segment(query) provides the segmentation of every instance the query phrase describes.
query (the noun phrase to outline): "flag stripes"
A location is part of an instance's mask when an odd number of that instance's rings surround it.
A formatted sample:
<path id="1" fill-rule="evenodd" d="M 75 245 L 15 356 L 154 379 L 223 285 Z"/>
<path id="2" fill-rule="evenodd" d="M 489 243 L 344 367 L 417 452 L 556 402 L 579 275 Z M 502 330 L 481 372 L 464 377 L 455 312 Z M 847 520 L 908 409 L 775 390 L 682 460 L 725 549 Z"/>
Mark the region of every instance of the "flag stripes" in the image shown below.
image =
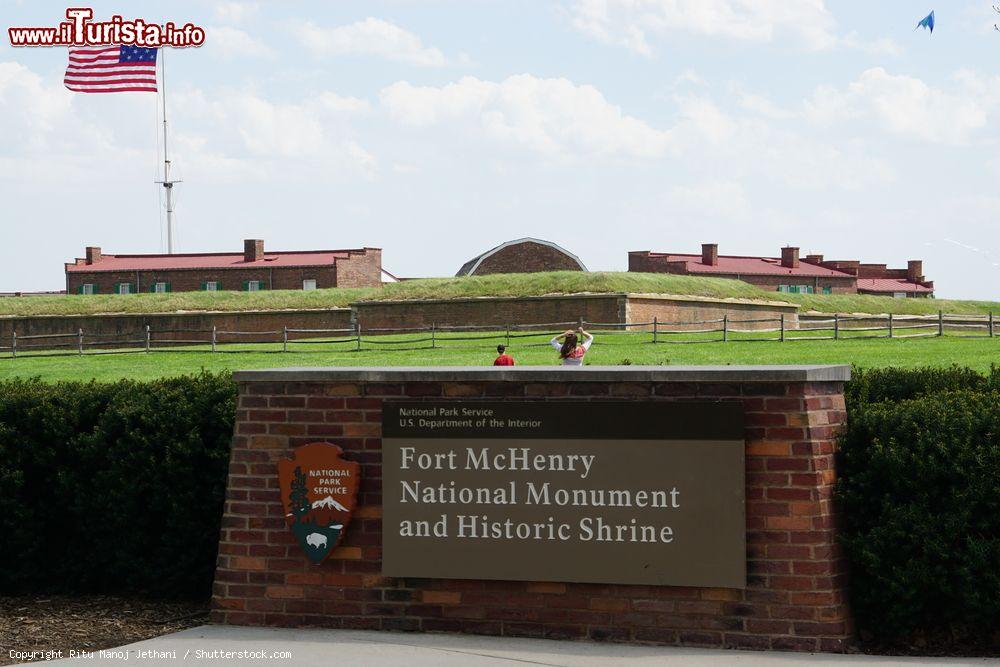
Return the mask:
<path id="1" fill-rule="evenodd" d="M 149 49 L 138 47 L 111 45 L 98 47 L 69 47 L 69 60 L 64 80 L 65 86 L 71 91 L 92 93 L 111 92 L 157 92 L 156 67 L 156 49 Z"/>

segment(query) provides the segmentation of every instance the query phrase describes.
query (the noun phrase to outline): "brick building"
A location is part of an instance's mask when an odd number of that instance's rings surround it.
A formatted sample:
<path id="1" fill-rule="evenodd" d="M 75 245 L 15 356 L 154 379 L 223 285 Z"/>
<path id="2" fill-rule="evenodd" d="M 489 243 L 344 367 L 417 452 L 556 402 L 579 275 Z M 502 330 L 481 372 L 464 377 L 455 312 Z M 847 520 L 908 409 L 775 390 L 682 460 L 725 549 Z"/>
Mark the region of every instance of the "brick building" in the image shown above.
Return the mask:
<path id="1" fill-rule="evenodd" d="M 99 247 L 87 247 L 85 256 L 65 265 L 67 294 L 123 294 L 145 292 L 213 291 L 252 291 L 278 289 L 306 290 L 336 287 L 375 287 L 381 284 L 381 249 L 375 248 L 333 250 L 265 252 L 263 240 L 247 239 L 242 253 L 127 255 L 104 255 Z"/>
<path id="2" fill-rule="evenodd" d="M 864 264 L 854 260 L 827 261 L 822 255 L 811 254 L 801 259 L 798 247 L 783 247 L 779 257 L 735 256 L 719 255 L 717 244 L 702 244 L 702 254 L 658 253 L 647 251 L 634 251 L 629 253 L 629 271 L 679 274 L 738 279 L 765 289 L 791 293 L 844 294 L 862 293 L 900 297 L 933 297 L 933 283 L 923 277 L 922 260 L 911 260 L 906 269 L 890 269 L 884 264 Z"/>
<path id="3" fill-rule="evenodd" d="M 927 281 L 923 273 L 923 262 L 919 260 L 909 260 L 906 268 L 891 269 L 885 264 L 865 264 L 855 261 L 825 261 L 822 255 L 808 255 L 805 261 L 813 261 L 857 276 L 857 293 L 903 297 L 929 297 L 933 295 L 933 281 Z"/>
<path id="4" fill-rule="evenodd" d="M 548 241 L 532 238 L 522 238 L 504 243 L 471 259 L 461 267 L 456 276 L 480 275 L 502 273 L 528 273 L 550 271 L 588 271 L 579 258 L 556 244 Z"/>

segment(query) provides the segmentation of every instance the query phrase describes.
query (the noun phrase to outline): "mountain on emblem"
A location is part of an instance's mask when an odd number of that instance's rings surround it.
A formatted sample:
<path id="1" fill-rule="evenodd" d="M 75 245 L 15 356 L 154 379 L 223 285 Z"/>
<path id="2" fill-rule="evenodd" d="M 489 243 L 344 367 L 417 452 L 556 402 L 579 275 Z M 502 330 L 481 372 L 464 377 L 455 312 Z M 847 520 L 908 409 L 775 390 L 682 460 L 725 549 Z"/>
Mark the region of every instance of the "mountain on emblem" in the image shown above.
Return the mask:
<path id="1" fill-rule="evenodd" d="M 286 522 L 295 535 L 308 558 L 315 564 L 321 563 L 341 541 L 354 509 L 360 480 L 360 464 L 340 458 L 343 450 L 338 446 L 328 443 L 312 443 L 296 448 L 290 458 L 278 462 L 279 483 Z"/>
<path id="2" fill-rule="evenodd" d="M 328 496 L 322 500 L 314 501 L 312 504 L 312 508 L 331 508 L 346 512 L 349 510 L 339 503 L 331 496 Z"/>

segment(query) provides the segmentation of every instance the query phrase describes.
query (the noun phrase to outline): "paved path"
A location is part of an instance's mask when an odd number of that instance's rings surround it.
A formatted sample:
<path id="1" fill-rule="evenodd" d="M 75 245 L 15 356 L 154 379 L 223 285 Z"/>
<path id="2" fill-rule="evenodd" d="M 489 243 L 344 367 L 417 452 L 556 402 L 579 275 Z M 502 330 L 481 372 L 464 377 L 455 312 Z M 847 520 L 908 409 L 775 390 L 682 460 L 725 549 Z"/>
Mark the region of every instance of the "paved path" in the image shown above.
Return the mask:
<path id="1" fill-rule="evenodd" d="M 916 665 L 1000 665 L 997 659 L 888 658 L 852 655 L 774 653 L 689 649 L 582 642 L 448 635 L 312 629 L 292 630 L 227 626 L 202 626 L 122 647 L 117 655 L 83 660 L 59 660 L 49 664 L 85 666 L 135 664 L 168 666 L 182 661 L 188 665 L 218 665 L 223 663 L 304 667 L 354 666 L 453 667 L 482 666 L 486 667 L 571 666 L 591 667 L 615 665 L 690 667 L 733 665 L 740 667 L 775 667 L 856 665 L 866 667 L 880 667 Z M 266 657 L 212 654 L 216 651 L 289 652 L 291 657 Z M 154 653 L 143 652 L 176 652 L 176 657 Z M 127 651 L 128 663 L 121 661 Z"/>

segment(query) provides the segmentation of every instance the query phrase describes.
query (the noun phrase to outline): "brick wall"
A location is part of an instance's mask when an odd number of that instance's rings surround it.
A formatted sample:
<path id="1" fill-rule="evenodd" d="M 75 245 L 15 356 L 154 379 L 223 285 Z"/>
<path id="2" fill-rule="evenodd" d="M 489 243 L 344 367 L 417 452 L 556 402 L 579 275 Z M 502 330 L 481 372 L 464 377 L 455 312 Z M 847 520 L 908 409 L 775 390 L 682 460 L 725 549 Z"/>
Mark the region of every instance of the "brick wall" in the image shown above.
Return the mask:
<path id="1" fill-rule="evenodd" d="M 590 323 L 613 324 L 652 322 L 655 316 L 662 323 L 687 322 L 722 318 L 727 313 L 732 320 L 773 319 L 785 315 L 787 328 L 797 328 L 798 308 L 794 304 L 764 303 L 703 297 L 681 297 L 621 294 L 526 297 L 497 297 L 462 299 L 383 302 L 359 302 L 351 305 L 364 329 L 420 327 L 435 324 L 439 326 L 498 326 L 546 323 L 570 323 L 582 319 Z M 757 329 L 777 327 L 776 322 L 744 323 L 737 328 Z M 703 328 L 700 324 L 690 328 Z"/>
<path id="2" fill-rule="evenodd" d="M 524 273 L 565 270 L 574 271 L 583 271 L 577 260 L 557 248 L 543 244 L 529 241 L 525 241 L 505 247 L 486 258 L 481 262 L 473 275 L 480 275 L 502 273 Z"/>
<path id="3" fill-rule="evenodd" d="M 655 316 L 659 324 L 671 324 L 670 330 L 686 329 L 699 330 L 710 328 L 720 328 L 722 324 L 700 324 L 696 323 L 729 317 L 731 327 L 735 329 L 748 330 L 771 329 L 779 326 L 779 320 L 783 315 L 786 328 L 793 329 L 798 327 L 798 308 L 792 304 L 780 303 L 743 302 L 733 299 L 716 299 L 658 296 L 646 296 L 630 295 L 627 300 L 627 322 L 632 323 L 652 322 Z"/>
<path id="4" fill-rule="evenodd" d="M 335 287 L 381 287 L 382 271 L 381 249 L 373 248 L 365 248 L 362 252 L 351 251 L 349 259 L 336 259 L 336 268 Z"/>
<path id="5" fill-rule="evenodd" d="M 147 325 L 155 332 L 164 332 L 154 335 L 153 342 L 186 339 L 210 340 L 210 334 L 200 334 L 185 330 L 210 331 L 213 326 L 225 331 L 277 331 L 284 327 L 306 329 L 344 329 L 353 327 L 350 308 L 323 310 L 307 310 L 131 314 L 64 316 L 0 317 L 0 341 L 9 341 L 14 331 L 20 336 L 72 334 L 82 328 L 88 336 L 101 334 L 114 336 L 144 331 Z M 247 336 L 236 337 L 219 335 L 218 342 L 252 342 L 261 340 L 278 341 L 273 334 L 259 337 Z M 56 342 L 65 344 L 66 340 L 43 339 L 22 342 L 18 347 Z M 107 341 L 113 346 L 115 338 Z"/>
<path id="6" fill-rule="evenodd" d="M 833 501 L 835 434 L 845 418 L 842 381 L 734 381 L 738 368 L 702 372 L 700 381 L 684 380 L 684 370 L 619 369 L 622 380 L 605 380 L 601 370 L 575 369 L 576 377 L 550 369 L 513 372 L 478 370 L 467 379 L 421 380 L 387 368 L 365 380 L 363 372 L 325 370 L 324 380 L 310 381 L 309 373 L 263 372 L 240 374 L 240 395 L 214 590 L 212 622 L 230 624 L 477 633 L 493 635 L 649 642 L 695 646 L 843 652 L 852 634 L 845 594 L 845 564 L 836 542 Z M 745 408 L 748 584 L 745 590 L 734 589 L 558 583 L 548 582 L 389 578 L 381 576 L 381 410 L 384 399 L 453 397 L 471 400 L 504 397 L 545 401 L 594 401 L 609 400 L 674 401 L 718 399 L 740 400 Z M 346 457 L 363 465 L 358 506 L 343 544 L 320 566 L 311 565 L 285 525 L 276 476 L 276 461 L 289 456 L 294 446 L 325 440 L 343 446 Z"/>
<path id="7" fill-rule="evenodd" d="M 386 302 L 359 302 L 352 304 L 363 329 L 420 327 L 435 324 L 440 326 L 495 325 L 501 328 L 509 324 L 531 324 L 561 322 L 575 322 L 580 318 L 590 322 L 615 323 L 624 321 L 626 296 L 622 294 L 577 295 L 542 297 L 502 297 Z"/>

